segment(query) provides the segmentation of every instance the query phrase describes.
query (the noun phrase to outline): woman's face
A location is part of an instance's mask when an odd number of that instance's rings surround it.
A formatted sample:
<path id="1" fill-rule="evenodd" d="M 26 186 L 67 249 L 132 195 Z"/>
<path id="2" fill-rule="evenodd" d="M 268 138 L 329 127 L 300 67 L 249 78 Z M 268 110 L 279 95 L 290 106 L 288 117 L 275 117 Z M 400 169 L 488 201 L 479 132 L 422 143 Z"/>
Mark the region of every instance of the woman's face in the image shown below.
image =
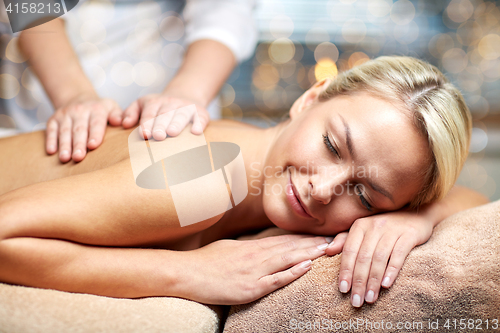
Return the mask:
<path id="1" fill-rule="evenodd" d="M 389 102 L 365 93 L 359 93 L 348 96 L 338 96 L 326 102 L 317 103 L 317 95 L 323 87 L 320 82 L 303 95 L 292 107 L 289 122 L 280 133 L 266 160 L 263 203 L 266 214 L 275 225 L 286 230 L 328 235 L 347 230 L 356 219 L 380 212 L 396 210 L 407 204 L 421 190 L 423 173 L 429 165 L 429 150 L 427 141 L 414 127 L 408 115 Z"/>

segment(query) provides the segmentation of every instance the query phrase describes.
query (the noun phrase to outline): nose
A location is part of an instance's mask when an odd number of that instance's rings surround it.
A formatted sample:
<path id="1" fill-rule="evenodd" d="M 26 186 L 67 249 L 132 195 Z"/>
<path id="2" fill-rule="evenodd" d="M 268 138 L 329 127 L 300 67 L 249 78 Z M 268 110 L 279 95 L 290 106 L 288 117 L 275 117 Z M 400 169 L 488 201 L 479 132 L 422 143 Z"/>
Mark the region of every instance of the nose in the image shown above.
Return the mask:
<path id="1" fill-rule="evenodd" d="M 323 168 L 324 169 L 318 168 L 317 172 L 310 176 L 309 181 L 309 195 L 315 200 L 325 205 L 329 204 L 334 196 L 338 196 L 342 194 L 347 190 L 345 187 L 348 183 L 349 177 L 349 173 L 338 166 Z"/>

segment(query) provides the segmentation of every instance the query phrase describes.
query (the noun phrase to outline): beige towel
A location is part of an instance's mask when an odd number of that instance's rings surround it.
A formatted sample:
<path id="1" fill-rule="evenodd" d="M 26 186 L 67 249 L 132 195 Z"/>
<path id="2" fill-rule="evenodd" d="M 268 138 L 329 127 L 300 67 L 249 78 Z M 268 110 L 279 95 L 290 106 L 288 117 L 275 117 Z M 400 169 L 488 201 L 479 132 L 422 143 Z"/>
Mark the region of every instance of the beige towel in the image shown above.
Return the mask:
<path id="1" fill-rule="evenodd" d="M 358 309 L 350 306 L 350 294 L 341 294 L 338 290 L 338 274 L 341 255 L 330 257 L 323 256 L 314 261 L 311 270 L 296 281 L 253 303 L 232 307 L 224 328 L 224 333 L 267 332 L 419 332 L 462 332 L 467 331 L 500 332 L 500 200 L 490 204 L 456 214 L 438 225 L 429 241 L 411 252 L 391 289 L 382 291 L 377 302 Z"/>
<path id="2" fill-rule="evenodd" d="M 16 286 L 0 283 L 0 332 L 39 332 L 43 333 L 50 332 L 156 332 L 187 333 L 214 333 L 219 332 L 220 320 L 222 313 L 222 307 L 214 306 L 207 306 L 196 302 L 170 297 L 156 297 L 137 299 L 122 299 L 83 294 L 70 293 L 53 290 Z"/>

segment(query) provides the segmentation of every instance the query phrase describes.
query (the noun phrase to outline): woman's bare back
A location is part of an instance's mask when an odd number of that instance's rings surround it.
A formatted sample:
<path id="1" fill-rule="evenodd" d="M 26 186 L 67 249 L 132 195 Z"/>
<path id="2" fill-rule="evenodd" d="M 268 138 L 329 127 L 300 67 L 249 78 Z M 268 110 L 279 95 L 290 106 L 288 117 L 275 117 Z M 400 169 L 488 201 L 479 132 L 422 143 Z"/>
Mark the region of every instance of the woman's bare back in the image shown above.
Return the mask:
<path id="1" fill-rule="evenodd" d="M 115 164 L 128 158 L 127 138 L 131 130 L 124 130 L 120 128 L 108 127 L 103 144 L 97 149 L 89 153 L 87 157 L 80 163 L 70 162 L 63 165 L 59 160 L 57 154 L 53 155 L 47 155 L 44 148 L 45 140 L 45 132 L 41 131 L 0 139 L 0 151 L 2 152 L 0 156 L 0 195 L 18 188 L 43 181 L 47 181 L 80 174 L 105 168 Z"/>

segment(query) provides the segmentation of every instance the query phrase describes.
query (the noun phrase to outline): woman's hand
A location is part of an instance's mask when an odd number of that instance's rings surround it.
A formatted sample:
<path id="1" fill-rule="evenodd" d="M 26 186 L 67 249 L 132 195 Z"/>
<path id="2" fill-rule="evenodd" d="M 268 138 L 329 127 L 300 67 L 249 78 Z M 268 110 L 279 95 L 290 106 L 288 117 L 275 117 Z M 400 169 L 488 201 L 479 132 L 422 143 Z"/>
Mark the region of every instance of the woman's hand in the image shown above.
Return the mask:
<path id="1" fill-rule="evenodd" d="M 102 142 L 108 121 L 111 125 L 116 126 L 120 125 L 122 117 L 122 111 L 117 103 L 113 100 L 100 98 L 95 93 L 81 94 L 72 99 L 65 105 L 57 109 L 47 123 L 46 138 L 46 150 L 48 154 L 55 154 L 59 149 L 59 160 L 64 163 L 72 159 L 76 162 L 83 160 L 87 152 L 87 148 L 92 150 L 98 147 Z"/>
<path id="2" fill-rule="evenodd" d="M 336 236 L 333 244 L 325 251 L 329 255 L 333 255 L 342 251 L 341 263 L 339 277 L 339 289 L 342 293 L 346 293 L 351 289 L 351 302 L 353 306 L 360 307 L 364 302 L 373 303 L 378 298 L 380 287 L 389 288 L 396 278 L 407 256 L 414 247 L 424 243 L 430 238 L 435 223 L 425 216 L 409 211 L 397 211 L 367 217 L 356 220 L 348 232 L 341 233 Z"/>
<path id="3" fill-rule="evenodd" d="M 177 97 L 167 94 L 150 94 L 142 97 L 135 101 L 124 111 L 123 128 L 129 128 L 135 125 L 139 119 L 140 114 L 140 123 L 143 129 L 144 137 L 148 139 L 152 137 L 156 140 L 163 140 L 168 136 L 177 136 L 186 126 L 190 122 L 192 122 L 191 132 L 198 135 L 202 133 L 206 127 L 209 121 L 209 113 L 201 103 L 191 99 L 183 97 Z M 195 108 L 184 108 L 182 107 L 195 104 L 197 112 L 194 112 Z"/>
<path id="4" fill-rule="evenodd" d="M 183 266 L 182 281 L 180 281 L 178 295 L 185 298 L 208 304 L 242 304 L 251 302 L 295 280 L 307 272 L 311 266 L 311 261 L 325 254 L 325 249 L 331 238 L 306 236 L 302 235 L 283 235 L 255 240 L 238 241 L 234 240 L 220 240 L 198 249 L 186 252 Z"/>

